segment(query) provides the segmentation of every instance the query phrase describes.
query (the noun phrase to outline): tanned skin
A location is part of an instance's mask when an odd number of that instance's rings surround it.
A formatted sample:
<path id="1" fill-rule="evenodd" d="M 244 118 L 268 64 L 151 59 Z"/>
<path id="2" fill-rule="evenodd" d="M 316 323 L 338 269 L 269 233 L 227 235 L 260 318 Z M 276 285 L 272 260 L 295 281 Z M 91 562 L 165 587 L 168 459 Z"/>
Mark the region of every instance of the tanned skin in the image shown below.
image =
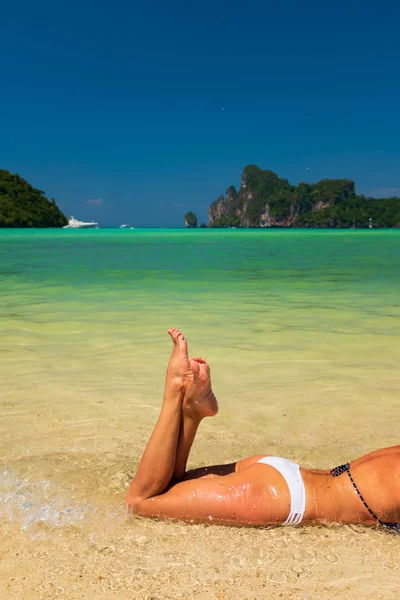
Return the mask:
<path id="1" fill-rule="evenodd" d="M 130 510 L 143 516 L 174 519 L 194 523 L 211 523 L 241 526 L 255 526 L 278 525 L 284 523 L 290 511 L 290 495 L 285 479 L 274 467 L 256 462 L 264 456 L 268 456 L 268 452 L 225 465 L 217 465 L 186 472 L 188 456 L 200 423 L 204 418 L 214 416 L 218 411 L 218 404 L 211 387 L 210 369 L 203 357 L 189 358 L 186 339 L 178 329 L 173 328 L 168 331 L 174 345 L 167 369 L 164 395 L 160 415 L 126 495 L 125 502 Z M 376 525 L 376 521 L 365 507 L 346 473 L 334 478 L 329 471 L 300 468 L 306 491 L 306 509 L 301 525 L 333 522 Z M 400 522 L 400 445 L 370 453 L 350 463 L 351 474 L 360 492 L 375 515 L 383 522 Z"/>

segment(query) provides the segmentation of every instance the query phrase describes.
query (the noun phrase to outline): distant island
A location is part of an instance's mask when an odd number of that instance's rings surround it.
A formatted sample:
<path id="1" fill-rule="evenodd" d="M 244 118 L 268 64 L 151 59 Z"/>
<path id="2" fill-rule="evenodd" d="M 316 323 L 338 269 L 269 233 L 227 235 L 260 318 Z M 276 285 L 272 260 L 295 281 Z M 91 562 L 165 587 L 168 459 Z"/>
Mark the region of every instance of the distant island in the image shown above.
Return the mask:
<path id="1" fill-rule="evenodd" d="M 18 228 L 35 227 L 39 228 L 50 227 L 62 227 L 68 223 L 68 219 L 58 208 L 54 199 L 48 200 L 45 196 L 43 191 L 36 189 L 25 180 L 17 174 L 12 174 L 6 170 L 0 170 L 0 227 L 5 228 Z"/>
<path id="2" fill-rule="evenodd" d="M 239 193 L 232 185 L 208 208 L 208 227 L 277 227 L 318 228 L 363 228 L 372 227 L 377 228 L 400 227 L 400 198 L 396 197 L 381 199 L 372 198 L 356 194 L 354 181 L 344 179 L 324 179 L 314 184 L 302 183 L 293 186 L 285 179 L 281 179 L 273 171 L 261 170 L 257 165 L 248 165 L 243 171 Z"/>
<path id="3" fill-rule="evenodd" d="M 185 214 L 185 227 L 188 228 L 196 228 L 197 226 L 197 217 L 193 212 L 189 212 Z"/>

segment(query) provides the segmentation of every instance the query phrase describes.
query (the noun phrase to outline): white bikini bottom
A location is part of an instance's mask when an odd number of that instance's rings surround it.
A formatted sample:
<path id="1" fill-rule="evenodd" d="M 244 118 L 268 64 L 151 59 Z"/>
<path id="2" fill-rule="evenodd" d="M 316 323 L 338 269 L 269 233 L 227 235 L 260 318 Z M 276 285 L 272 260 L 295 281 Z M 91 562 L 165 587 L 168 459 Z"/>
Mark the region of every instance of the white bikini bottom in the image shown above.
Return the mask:
<path id="1" fill-rule="evenodd" d="M 273 456 L 266 456 L 257 461 L 258 463 L 262 463 L 270 466 L 276 469 L 284 477 L 289 489 L 291 500 L 291 506 L 289 515 L 283 525 L 295 525 L 301 523 L 305 512 L 306 504 L 306 497 L 305 488 L 299 465 L 287 459 Z"/>

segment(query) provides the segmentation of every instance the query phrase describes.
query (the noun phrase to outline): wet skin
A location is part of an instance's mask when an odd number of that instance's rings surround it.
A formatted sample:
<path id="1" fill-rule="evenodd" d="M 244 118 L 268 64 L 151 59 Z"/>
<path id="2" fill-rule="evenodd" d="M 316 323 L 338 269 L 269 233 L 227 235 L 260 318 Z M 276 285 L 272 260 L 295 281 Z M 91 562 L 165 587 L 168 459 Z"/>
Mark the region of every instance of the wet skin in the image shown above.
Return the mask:
<path id="1" fill-rule="evenodd" d="M 125 501 L 129 509 L 144 516 L 175 519 L 190 522 L 203 522 L 230 525 L 278 525 L 284 523 L 290 511 L 290 494 L 285 480 L 281 474 L 271 466 L 257 463 L 268 452 L 226 465 L 217 465 L 185 472 L 187 458 L 201 419 L 217 414 L 218 404 L 212 391 L 209 367 L 203 357 L 189 359 L 186 340 L 178 329 L 169 329 L 174 348 L 167 369 L 164 398 L 159 420 L 128 490 Z M 328 471 L 301 468 L 306 491 L 306 508 L 302 524 L 314 524 L 328 522 L 377 524 L 360 499 L 346 472 L 335 478 Z M 352 476 L 369 507 L 382 521 L 400 522 L 400 445 L 370 453 L 350 463 Z"/>

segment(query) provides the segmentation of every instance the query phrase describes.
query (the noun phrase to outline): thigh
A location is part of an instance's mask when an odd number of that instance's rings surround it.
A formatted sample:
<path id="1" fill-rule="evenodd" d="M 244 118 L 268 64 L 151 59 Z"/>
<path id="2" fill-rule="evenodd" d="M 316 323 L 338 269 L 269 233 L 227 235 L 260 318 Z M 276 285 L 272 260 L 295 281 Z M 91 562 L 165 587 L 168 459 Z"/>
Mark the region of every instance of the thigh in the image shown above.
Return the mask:
<path id="1" fill-rule="evenodd" d="M 240 471 L 249 466 L 256 463 L 266 455 L 264 453 L 246 458 L 236 462 L 225 464 L 202 467 L 190 470 L 186 472 L 183 478 L 184 481 L 188 480 L 214 476 L 225 476 Z"/>
<path id="2" fill-rule="evenodd" d="M 253 464 L 238 472 L 223 476 L 218 476 L 185 481 L 176 484 L 165 493 L 158 496 L 140 501 L 137 506 L 137 512 L 144 516 L 168 518 L 197 523 L 202 522 L 232 525 L 258 525 L 279 524 L 284 522 L 289 514 L 290 506 L 290 495 L 285 481 L 281 474 L 270 466 L 261 464 Z"/>

